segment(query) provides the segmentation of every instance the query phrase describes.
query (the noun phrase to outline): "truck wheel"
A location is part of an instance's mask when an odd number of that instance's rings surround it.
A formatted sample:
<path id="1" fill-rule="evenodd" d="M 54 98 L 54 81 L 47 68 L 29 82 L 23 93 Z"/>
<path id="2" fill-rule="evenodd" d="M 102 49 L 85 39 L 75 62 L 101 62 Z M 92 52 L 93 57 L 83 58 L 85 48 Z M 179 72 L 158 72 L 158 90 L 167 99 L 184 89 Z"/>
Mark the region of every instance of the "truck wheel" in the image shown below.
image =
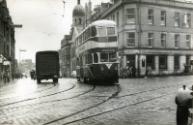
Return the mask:
<path id="1" fill-rule="evenodd" d="M 37 83 L 40 84 L 41 83 L 41 79 L 37 79 Z"/>
<path id="2" fill-rule="evenodd" d="M 53 82 L 56 83 L 58 83 L 58 79 L 57 78 L 53 78 Z"/>

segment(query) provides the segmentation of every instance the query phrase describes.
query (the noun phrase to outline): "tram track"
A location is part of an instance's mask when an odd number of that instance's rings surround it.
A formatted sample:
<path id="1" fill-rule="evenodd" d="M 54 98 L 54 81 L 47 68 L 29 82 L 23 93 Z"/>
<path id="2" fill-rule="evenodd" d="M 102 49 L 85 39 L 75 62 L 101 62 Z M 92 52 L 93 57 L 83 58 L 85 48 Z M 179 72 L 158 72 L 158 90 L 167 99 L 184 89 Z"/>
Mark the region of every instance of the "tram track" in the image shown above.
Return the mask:
<path id="1" fill-rule="evenodd" d="M 7 109 L 9 109 L 10 110 L 22 108 L 23 109 L 25 107 L 30 107 L 30 111 L 32 107 L 38 105 L 42 104 L 46 104 L 51 103 L 58 102 L 66 100 L 74 99 L 86 94 L 87 94 L 95 90 L 96 86 L 94 85 L 93 84 L 92 88 L 91 88 L 86 91 L 81 92 L 83 93 L 77 94 L 68 98 L 58 99 L 50 101 L 45 101 L 37 103 L 29 104 L 22 105 L 20 106 L 15 106 Z"/>
<path id="2" fill-rule="evenodd" d="M 121 110 L 125 108 L 129 108 L 128 107 L 137 105 L 152 101 L 158 99 L 168 96 L 174 94 L 174 92 L 165 94 L 155 97 L 141 101 L 134 103 L 123 106 L 109 110 L 102 112 L 91 115 L 81 118 L 67 122 L 61 125 L 66 125 L 78 122 L 91 118 L 102 115 L 116 111 Z M 44 123 L 43 125 L 45 125 Z"/>
<path id="3" fill-rule="evenodd" d="M 86 111 L 97 107 L 103 104 L 111 99 L 115 97 L 120 93 L 121 89 L 119 84 L 115 84 L 116 88 L 117 88 L 115 92 L 112 94 L 110 95 L 112 96 L 110 96 L 106 99 L 101 102 L 91 106 L 87 108 L 82 109 L 82 110 L 72 113 L 66 116 L 61 117 L 51 121 L 47 122 L 41 125 L 47 125 L 58 121 L 63 120 L 69 117 L 76 115 L 80 113 L 82 113 Z"/>
<path id="4" fill-rule="evenodd" d="M 169 85 L 160 87 L 147 90 L 136 92 L 120 96 L 118 96 L 118 94 L 120 91 L 114 94 L 111 95 L 113 96 L 107 97 L 109 98 L 99 103 L 97 103 L 97 104 L 87 108 L 71 114 L 57 119 L 51 121 L 43 124 L 41 125 L 48 125 L 59 121 L 62 120 L 66 119 L 73 116 L 84 112 L 97 107 L 103 104 L 112 98 L 121 98 L 130 96 L 134 96 L 140 94 L 148 92 L 156 91 L 157 90 L 164 89 L 170 87 L 177 87 L 180 85 L 178 84 L 174 85 Z M 115 111 L 120 110 L 126 108 L 130 106 L 138 105 L 143 103 L 152 101 L 158 99 L 168 96 L 175 93 L 176 92 L 174 92 L 170 93 L 162 94 L 162 95 L 151 98 L 141 101 L 140 101 L 133 103 L 123 106 L 116 108 L 106 111 L 91 115 L 90 115 L 86 117 L 75 120 L 68 122 L 67 122 L 61 125 L 65 125 L 73 123 L 87 119 L 97 116 L 101 115 Z M 102 96 L 100 97 L 104 97 L 106 96 Z M 99 97 L 101 96 L 96 96 Z M 187 84 L 186 82 L 185 84 Z"/>
<path id="5" fill-rule="evenodd" d="M 75 84 L 71 84 L 73 85 L 67 89 L 66 89 L 62 91 L 57 92 L 45 95 L 40 96 L 38 97 L 34 97 L 21 100 L 9 103 L 1 105 L 0 104 L 0 108 L 3 107 L 16 104 L 25 102 L 34 100 L 42 98 L 51 96 L 66 92 L 66 91 L 73 90 L 71 89 L 75 88 L 76 85 Z"/>
<path id="6" fill-rule="evenodd" d="M 174 85 L 168 85 L 159 87 L 146 90 L 135 92 L 134 92 L 127 94 L 123 95 L 119 95 L 119 94 L 121 90 L 120 85 L 117 89 L 111 96 L 102 96 L 101 97 L 106 97 L 108 98 L 102 101 L 103 102 L 96 103 L 96 104 L 89 107 L 85 109 L 83 109 L 77 112 L 72 113 L 69 115 L 62 117 L 56 118 L 56 119 L 43 124 L 41 125 L 45 125 L 54 123 L 61 120 L 61 121 L 74 116 L 78 114 L 80 114 L 92 109 L 93 109 L 103 104 L 109 100 L 113 98 L 114 99 L 116 99 L 131 96 L 131 97 L 137 95 L 147 92 L 151 92 L 167 88 L 172 87 L 179 87 L 180 84 L 178 83 Z M 149 102 L 157 99 L 165 97 L 174 93 L 174 92 L 171 93 L 163 94 L 156 97 L 145 99 L 147 100 L 140 101 L 130 104 L 122 106 L 112 109 L 102 112 L 101 112 L 84 117 L 77 119 L 64 123 L 64 125 L 65 125 L 77 122 L 88 119 L 94 117 L 109 113 L 115 111 L 123 109 L 127 107 L 136 105 L 146 103 L 144 102 Z M 42 104 L 45 103 L 50 103 L 60 101 L 76 98 L 83 95 L 95 90 L 89 89 L 91 90 L 85 91 L 79 95 L 77 95 L 67 98 L 55 100 L 50 101 L 42 102 Z M 98 97 L 100 97 L 100 96 L 95 96 Z M 186 84 L 188 83 L 183 83 Z"/>
<path id="7" fill-rule="evenodd" d="M 13 110 L 13 108 L 17 109 L 18 111 L 18 108 L 22 108 L 22 111 L 25 106 L 26 106 L 30 107 L 30 111 L 32 107 L 33 109 L 33 106 L 41 104 L 52 103 L 62 101 L 76 98 L 89 93 L 95 90 L 96 86 L 97 85 L 93 85 L 92 88 L 86 91 L 84 91 L 81 93 L 71 97 L 67 98 L 60 99 L 51 101 L 47 101 L 38 103 L 33 104 L 35 103 L 31 104 L 23 105 L 21 106 L 8 108 L 8 110 Z M 16 111 L 14 111 L 14 116 L 15 114 L 18 115 L 20 114 L 16 113 Z M 0 119 L 5 118 L 5 117 L 1 117 Z M 8 114 L 6 114 L 6 117 L 7 117 Z M 1 109 L 0 111 L 2 111 Z"/>

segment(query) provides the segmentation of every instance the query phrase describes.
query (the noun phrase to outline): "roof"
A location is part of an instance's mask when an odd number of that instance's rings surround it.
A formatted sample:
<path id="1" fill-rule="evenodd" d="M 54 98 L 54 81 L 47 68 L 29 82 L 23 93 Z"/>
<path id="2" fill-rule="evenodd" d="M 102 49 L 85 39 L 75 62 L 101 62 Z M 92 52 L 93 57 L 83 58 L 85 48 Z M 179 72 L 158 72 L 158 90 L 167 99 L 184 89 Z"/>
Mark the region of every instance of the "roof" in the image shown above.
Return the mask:
<path id="1" fill-rule="evenodd" d="M 79 4 L 78 5 L 77 4 L 73 10 L 73 17 L 76 16 L 85 16 L 85 11 L 83 7 Z"/>

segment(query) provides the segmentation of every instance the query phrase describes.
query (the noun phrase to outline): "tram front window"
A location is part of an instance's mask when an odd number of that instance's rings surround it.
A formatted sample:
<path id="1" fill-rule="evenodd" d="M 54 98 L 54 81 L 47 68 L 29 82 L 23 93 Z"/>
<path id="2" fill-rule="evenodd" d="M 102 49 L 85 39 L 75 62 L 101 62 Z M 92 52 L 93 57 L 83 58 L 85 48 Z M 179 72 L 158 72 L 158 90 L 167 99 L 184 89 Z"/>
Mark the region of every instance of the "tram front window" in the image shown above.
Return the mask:
<path id="1" fill-rule="evenodd" d="M 107 30 L 108 37 L 109 36 L 115 35 L 115 27 L 108 27 Z"/>
<path id="2" fill-rule="evenodd" d="M 94 63 L 98 63 L 98 56 L 95 52 L 94 55 Z"/>
<path id="3" fill-rule="evenodd" d="M 101 62 L 108 62 L 108 53 L 101 53 Z"/>
<path id="4" fill-rule="evenodd" d="M 117 58 L 116 60 L 116 53 L 115 52 L 113 53 L 109 53 L 109 62 L 116 62 Z"/>
<path id="5" fill-rule="evenodd" d="M 97 27 L 97 34 L 99 37 L 103 37 L 107 35 L 106 32 L 106 28 L 104 27 Z"/>

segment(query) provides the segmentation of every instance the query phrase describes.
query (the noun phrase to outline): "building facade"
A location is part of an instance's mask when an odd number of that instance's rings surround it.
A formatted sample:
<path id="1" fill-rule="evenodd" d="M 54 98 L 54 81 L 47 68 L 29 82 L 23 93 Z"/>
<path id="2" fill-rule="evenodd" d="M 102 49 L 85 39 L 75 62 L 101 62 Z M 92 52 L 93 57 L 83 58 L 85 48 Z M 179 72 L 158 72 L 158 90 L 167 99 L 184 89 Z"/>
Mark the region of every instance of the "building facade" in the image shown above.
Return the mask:
<path id="1" fill-rule="evenodd" d="M 14 75 L 15 71 L 15 61 L 16 63 L 15 56 L 15 35 L 14 26 L 8 10 L 7 5 L 5 0 L 1 1 L 3 2 L 0 2 L 0 75 L 1 77 L 3 73 L 6 72 L 8 73 L 8 77 L 10 77 L 10 78 Z"/>
<path id="2" fill-rule="evenodd" d="M 65 35 L 63 40 L 61 42 L 61 48 L 59 54 L 60 52 L 60 62 L 61 76 L 64 77 L 70 77 L 71 73 L 70 75 L 71 71 L 70 65 L 71 63 L 71 57 L 70 59 L 71 55 L 70 50 L 71 49 L 71 45 L 70 41 L 71 39 L 71 35 Z"/>
<path id="3" fill-rule="evenodd" d="M 77 4 L 74 8 L 72 14 L 73 18 L 72 19 L 72 26 L 71 30 L 70 35 L 65 35 L 64 39 L 61 42 L 60 56 L 61 58 L 60 62 L 61 66 L 61 72 L 63 77 L 67 77 L 75 75 L 72 73 L 76 71 L 76 64 L 75 47 L 75 39 L 79 33 L 83 30 L 84 26 L 85 18 L 86 20 L 85 14 L 85 10 L 81 4 L 80 5 L 80 0 L 77 0 Z"/>
<path id="4" fill-rule="evenodd" d="M 94 21 L 102 19 L 114 20 L 117 24 L 118 36 L 118 41 L 120 61 L 120 73 L 127 70 L 127 71 L 132 68 L 136 68 L 136 76 L 153 75 L 157 75 L 180 74 L 186 72 L 192 72 L 192 67 L 190 64 L 190 60 L 193 60 L 193 3 L 185 0 L 119 0 L 112 0 L 108 3 L 101 3 L 101 5 L 95 7 L 91 13 L 91 8 L 92 3 L 90 1 L 85 7 L 86 12 L 84 14 L 84 10 L 80 4 L 80 0 L 78 0 L 78 5 L 74 7 L 73 14 L 73 22 L 71 36 L 71 45 L 70 53 L 72 54 L 70 57 L 70 67 L 71 71 L 75 70 L 76 60 L 74 55 L 73 40 L 81 30 Z"/>
<path id="5" fill-rule="evenodd" d="M 193 3 L 188 3 L 183 0 L 173 0 L 171 1 L 165 0 L 114 0 L 112 4 L 102 12 L 94 14 L 90 17 L 91 22 L 95 20 L 102 19 L 107 19 L 116 21 L 117 25 L 119 41 L 120 68 L 121 69 L 132 67 L 136 67 L 136 75 L 140 76 L 147 75 L 179 74 L 185 72 L 191 72 L 190 60 L 193 60 L 193 41 L 192 43 L 193 35 Z M 101 6 L 101 10 L 104 10 L 104 6 Z"/>

